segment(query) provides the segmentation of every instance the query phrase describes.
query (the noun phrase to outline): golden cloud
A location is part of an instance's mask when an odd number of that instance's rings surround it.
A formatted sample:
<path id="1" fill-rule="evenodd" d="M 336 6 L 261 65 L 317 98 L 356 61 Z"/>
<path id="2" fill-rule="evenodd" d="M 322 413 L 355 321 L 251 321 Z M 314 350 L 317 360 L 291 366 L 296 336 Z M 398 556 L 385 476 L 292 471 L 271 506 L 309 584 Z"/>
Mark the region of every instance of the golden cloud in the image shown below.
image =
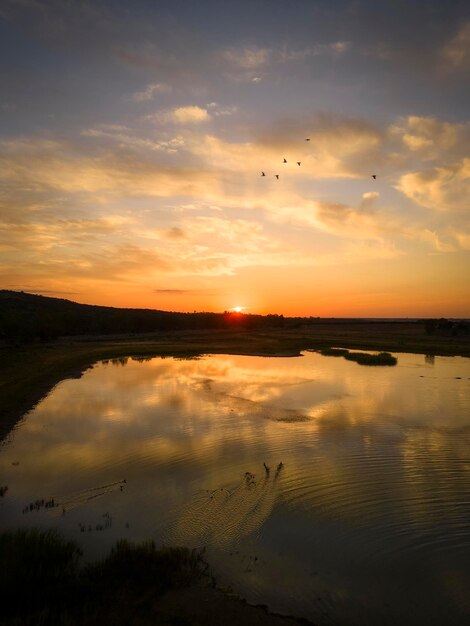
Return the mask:
<path id="1" fill-rule="evenodd" d="M 172 111 L 171 116 L 174 121 L 179 124 L 196 123 L 205 122 L 209 120 L 210 116 L 207 110 L 198 106 L 188 106 L 176 108 Z"/>
<path id="2" fill-rule="evenodd" d="M 136 151 L 119 149 L 114 151 L 100 150 L 92 156 L 82 153 L 71 145 L 55 141 L 27 140 L 22 139 L 1 144 L 3 150 L 0 156 L 0 180 L 6 184 L 37 193 L 43 190 L 54 190 L 59 192 L 80 193 L 108 192 L 111 196 L 124 195 L 139 197 L 147 195 L 163 197 L 183 195 L 197 196 L 203 194 L 206 189 L 218 190 L 218 183 L 210 172 L 182 166 L 163 165 L 151 159 L 149 155 L 141 152 L 137 156 Z"/>
<path id="3" fill-rule="evenodd" d="M 440 166 L 417 172 L 411 172 L 400 177 L 397 188 L 409 198 L 421 206 L 439 211 L 468 211 L 470 203 L 470 158 L 464 158 L 460 162 L 450 165 Z"/>
<path id="4" fill-rule="evenodd" d="M 198 124 L 209 121 L 212 118 L 207 109 L 194 105 L 191 105 L 183 107 L 179 107 L 172 109 L 157 112 L 153 114 L 146 116 L 146 119 L 151 120 L 159 124 L 164 124 L 171 123 L 181 125 L 188 125 Z"/>
<path id="5" fill-rule="evenodd" d="M 470 123 L 449 123 L 430 116 L 409 116 L 398 125 L 390 127 L 390 134 L 400 136 L 405 146 L 419 157 L 426 160 L 442 160 L 467 155 L 470 148 Z"/>
<path id="6" fill-rule="evenodd" d="M 4 264 L 1 276 L 5 284 L 25 284 L 30 276 L 45 289 L 63 289 L 70 278 L 78 285 L 95 284 L 138 286 L 143 289 L 169 276 L 216 276 L 233 274 L 246 267 L 334 265 L 372 258 L 392 258 L 401 254 L 409 240 L 441 252 L 468 247 L 468 228 L 455 217 L 468 208 L 470 159 L 462 157 L 467 145 L 468 126 L 452 124 L 435 119 L 413 116 L 384 131 L 364 121 L 325 116 L 283 122 L 260 137 L 242 141 L 227 141 L 196 126 L 182 129 L 176 137 L 163 130 L 148 131 L 145 135 L 122 125 L 102 125 L 85 131 L 76 143 L 50 139 L 20 138 L 0 142 L 0 250 Z M 398 163 L 409 168 L 398 178 L 397 189 L 417 205 L 437 210 L 435 216 L 412 207 L 404 214 L 394 206 L 381 206 L 378 188 L 357 187 L 357 202 L 337 202 L 330 191 L 331 200 L 318 200 L 317 181 L 334 178 L 370 181 L 370 173 L 380 167 L 394 174 Z M 210 102 L 208 109 L 213 113 L 219 106 Z M 429 159 L 441 159 L 430 168 Z M 149 209 L 149 199 L 156 203 Z"/>

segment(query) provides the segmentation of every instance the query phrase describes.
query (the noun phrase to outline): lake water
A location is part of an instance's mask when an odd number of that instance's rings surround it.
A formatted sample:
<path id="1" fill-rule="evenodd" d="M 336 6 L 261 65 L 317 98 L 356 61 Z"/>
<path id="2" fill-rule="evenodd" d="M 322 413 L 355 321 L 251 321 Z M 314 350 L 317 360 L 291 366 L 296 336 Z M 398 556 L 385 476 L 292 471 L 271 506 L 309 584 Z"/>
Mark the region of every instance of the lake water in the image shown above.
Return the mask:
<path id="1" fill-rule="evenodd" d="M 82 543 L 87 559 L 104 555 L 118 538 L 203 548 L 220 586 L 231 589 L 251 602 L 267 604 L 273 611 L 309 618 L 318 625 L 359 624 L 441 624 L 464 625 L 470 617 L 470 359 L 399 354 L 396 367 L 368 367 L 340 358 L 309 352 L 298 358 L 271 358 L 217 355 L 188 360 L 157 358 L 146 360 L 125 359 L 97 364 L 78 379 L 63 381 L 22 420 L 0 450 L 0 484 L 10 487 L 0 502 L 1 526 L 7 528 L 34 526 L 53 527 Z M 29 507 L 29 503 L 53 498 L 55 507 Z"/>

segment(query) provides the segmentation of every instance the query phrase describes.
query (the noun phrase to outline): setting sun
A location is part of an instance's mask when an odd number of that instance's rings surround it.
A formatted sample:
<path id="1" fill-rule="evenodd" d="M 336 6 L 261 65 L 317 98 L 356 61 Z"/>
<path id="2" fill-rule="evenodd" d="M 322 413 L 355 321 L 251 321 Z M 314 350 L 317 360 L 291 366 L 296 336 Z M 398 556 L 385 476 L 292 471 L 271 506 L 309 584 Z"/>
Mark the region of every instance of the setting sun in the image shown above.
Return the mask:
<path id="1" fill-rule="evenodd" d="M 235 308 L 234 306 L 232 310 L 237 313 L 241 313 L 242 311 L 245 307 L 237 306 Z"/>

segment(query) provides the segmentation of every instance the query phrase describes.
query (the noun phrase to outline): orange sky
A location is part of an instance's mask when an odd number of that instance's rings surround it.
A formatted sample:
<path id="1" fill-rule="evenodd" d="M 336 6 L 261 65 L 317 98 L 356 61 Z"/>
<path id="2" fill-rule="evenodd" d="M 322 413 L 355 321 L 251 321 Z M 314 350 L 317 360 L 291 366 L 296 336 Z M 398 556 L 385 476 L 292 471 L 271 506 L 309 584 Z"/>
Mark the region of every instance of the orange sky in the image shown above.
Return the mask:
<path id="1" fill-rule="evenodd" d="M 304 3 L 295 16 L 282 3 L 267 21 L 262 6 L 202 3 L 197 14 L 186 4 L 140 2 L 134 9 L 115 3 L 65 5 L 54 0 L 38 0 L 30 5 L 10 1 L 0 14 L 0 37 L 4 93 L 0 131 L 0 288 L 23 290 L 97 304 L 185 311 L 242 308 L 247 312 L 295 315 L 393 317 L 441 316 L 470 317 L 470 124 L 465 76 L 470 68 L 470 22 L 459 9 L 432 2 L 417 13 L 412 2 L 398 22 L 393 7 L 374 12 L 367 0 L 338 13 L 322 2 Z M 238 21 L 249 10 L 250 21 Z"/>

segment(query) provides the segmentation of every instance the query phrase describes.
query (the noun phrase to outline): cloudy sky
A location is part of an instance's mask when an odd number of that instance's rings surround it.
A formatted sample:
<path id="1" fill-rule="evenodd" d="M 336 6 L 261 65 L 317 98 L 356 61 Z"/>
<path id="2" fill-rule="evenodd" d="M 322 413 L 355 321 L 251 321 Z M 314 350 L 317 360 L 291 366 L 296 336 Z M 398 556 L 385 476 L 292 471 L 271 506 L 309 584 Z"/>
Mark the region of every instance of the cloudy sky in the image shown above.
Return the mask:
<path id="1" fill-rule="evenodd" d="M 191 311 L 245 307 L 246 312 L 333 316 L 470 316 L 470 11 L 460 1 L 274 0 L 159 0 L 149 1 L 1 0 L 0 13 L 0 288 L 22 290 L 97 304 Z"/>

